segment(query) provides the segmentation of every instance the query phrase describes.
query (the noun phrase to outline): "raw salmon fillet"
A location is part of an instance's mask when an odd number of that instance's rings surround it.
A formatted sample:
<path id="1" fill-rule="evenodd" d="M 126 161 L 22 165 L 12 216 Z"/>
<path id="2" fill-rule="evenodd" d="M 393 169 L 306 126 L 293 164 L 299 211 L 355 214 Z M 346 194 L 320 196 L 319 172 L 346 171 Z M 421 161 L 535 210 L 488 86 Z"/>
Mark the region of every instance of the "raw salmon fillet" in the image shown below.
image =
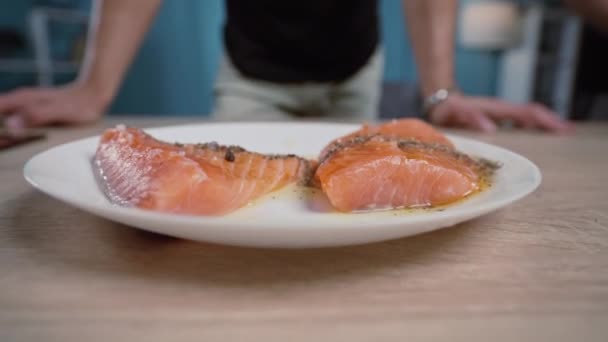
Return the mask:
<path id="1" fill-rule="evenodd" d="M 431 144 L 412 139 L 405 139 L 379 135 L 356 136 L 333 145 L 320 160 L 315 176 L 316 180 L 335 208 L 344 212 L 378 209 L 387 209 L 436 206 L 454 202 L 480 189 L 481 182 L 492 173 L 497 166 L 489 161 L 473 159 L 444 144 Z"/>
<path id="2" fill-rule="evenodd" d="M 454 147 L 451 141 L 431 125 L 421 120 L 413 118 L 407 118 L 403 119 L 396 119 L 379 125 L 364 124 L 359 130 L 337 139 L 333 141 L 321 152 L 320 157 L 323 158 L 325 154 L 335 146 L 359 136 L 381 135 L 388 137 L 408 139 L 414 139 L 422 142 L 440 144 L 445 145 L 450 147 Z"/>
<path id="3" fill-rule="evenodd" d="M 159 141 L 138 129 L 119 127 L 107 130 L 101 137 L 94 162 L 102 186 L 106 194 L 113 203 L 171 213 L 206 215 L 223 215 L 242 207 L 259 197 L 276 190 L 290 183 L 304 181 L 310 172 L 310 162 L 293 155 L 266 155 L 247 151 L 237 146 L 224 146 L 213 143 L 190 145 L 172 144 Z"/>

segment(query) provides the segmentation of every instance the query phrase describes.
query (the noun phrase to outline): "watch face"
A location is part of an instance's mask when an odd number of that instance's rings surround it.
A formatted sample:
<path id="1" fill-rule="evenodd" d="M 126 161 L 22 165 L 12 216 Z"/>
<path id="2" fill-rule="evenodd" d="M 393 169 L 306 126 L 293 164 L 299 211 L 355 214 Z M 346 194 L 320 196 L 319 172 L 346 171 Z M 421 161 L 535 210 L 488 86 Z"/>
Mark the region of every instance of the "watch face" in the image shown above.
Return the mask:
<path id="1" fill-rule="evenodd" d="M 448 90 L 444 89 L 440 89 L 440 90 L 436 92 L 435 97 L 437 101 L 442 101 L 446 99 L 449 95 L 449 94 Z"/>
<path id="2" fill-rule="evenodd" d="M 440 89 L 425 99 L 423 107 L 424 113 L 428 112 L 431 108 L 440 103 L 444 101 L 448 98 L 450 94 L 450 90 L 446 89 Z"/>

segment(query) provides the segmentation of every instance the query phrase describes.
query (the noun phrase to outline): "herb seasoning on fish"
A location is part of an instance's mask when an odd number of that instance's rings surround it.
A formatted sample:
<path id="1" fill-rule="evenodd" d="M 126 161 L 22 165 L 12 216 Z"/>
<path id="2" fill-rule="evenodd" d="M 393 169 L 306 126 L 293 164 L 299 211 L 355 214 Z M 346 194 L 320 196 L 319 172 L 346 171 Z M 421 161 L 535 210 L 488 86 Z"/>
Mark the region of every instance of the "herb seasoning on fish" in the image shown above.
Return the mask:
<path id="1" fill-rule="evenodd" d="M 310 161 L 296 156 L 291 157 L 285 156 L 273 160 L 266 154 L 250 152 L 236 145 L 226 146 L 214 142 L 199 144 L 166 143 L 158 140 L 139 129 L 120 127 L 116 129 L 109 129 L 103 133 L 96 151 L 94 163 L 102 189 L 112 203 L 175 214 L 224 215 L 245 206 L 253 200 L 293 183 L 301 182 L 310 176 Z M 240 162 L 235 161 L 238 153 Z"/>
<path id="2" fill-rule="evenodd" d="M 229 162 L 234 162 L 235 160 L 235 155 L 230 147 L 226 151 L 224 159 Z"/>

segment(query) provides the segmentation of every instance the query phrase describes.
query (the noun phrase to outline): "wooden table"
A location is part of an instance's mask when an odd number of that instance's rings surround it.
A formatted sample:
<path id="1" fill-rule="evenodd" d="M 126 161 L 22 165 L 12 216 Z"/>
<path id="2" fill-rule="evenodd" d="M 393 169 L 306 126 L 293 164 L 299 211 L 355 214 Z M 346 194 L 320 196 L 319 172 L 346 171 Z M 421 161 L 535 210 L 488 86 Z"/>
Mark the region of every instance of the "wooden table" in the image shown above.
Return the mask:
<path id="1" fill-rule="evenodd" d="M 408 340 L 487 341 L 608 341 L 608 124 L 583 125 L 576 136 L 564 137 L 518 132 L 502 132 L 491 137 L 460 132 L 513 150 L 530 158 L 540 166 L 545 179 L 537 192 L 501 211 L 452 228 L 410 238 L 356 247 L 292 251 L 247 249 L 190 242 L 139 231 L 89 215 L 35 191 L 22 179 L 22 165 L 34 154 L 60 143 L 94 134 L 116 122 L 107 121 L 96 126 L 76 129 L 53 129 L 45 141 L 0 152 L 0 341 L 179 341 L 243 340 L 278 341 L 404 341 Z M 127 119 L 131 125 L 148 126 L 185 122 L 189 119 L 171 120 Z"/>

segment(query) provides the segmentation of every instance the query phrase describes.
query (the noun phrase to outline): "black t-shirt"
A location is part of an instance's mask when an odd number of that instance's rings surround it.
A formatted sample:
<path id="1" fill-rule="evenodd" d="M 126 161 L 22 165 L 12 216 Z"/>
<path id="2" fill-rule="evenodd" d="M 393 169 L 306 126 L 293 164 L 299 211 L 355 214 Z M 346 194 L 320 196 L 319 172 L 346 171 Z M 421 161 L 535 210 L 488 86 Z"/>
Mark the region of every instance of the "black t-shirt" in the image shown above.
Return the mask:
<path id="1" fill-rule="evenodd" d="M 377 0 L 226 0 L 227 20 L 224 31 L 225 46 L 231 61 L 243 75 L 262 80 L 283 83 L 306 82 L 337 82 L 346 79 L 365 65 L 375 51 L 379 38 Z"/>

